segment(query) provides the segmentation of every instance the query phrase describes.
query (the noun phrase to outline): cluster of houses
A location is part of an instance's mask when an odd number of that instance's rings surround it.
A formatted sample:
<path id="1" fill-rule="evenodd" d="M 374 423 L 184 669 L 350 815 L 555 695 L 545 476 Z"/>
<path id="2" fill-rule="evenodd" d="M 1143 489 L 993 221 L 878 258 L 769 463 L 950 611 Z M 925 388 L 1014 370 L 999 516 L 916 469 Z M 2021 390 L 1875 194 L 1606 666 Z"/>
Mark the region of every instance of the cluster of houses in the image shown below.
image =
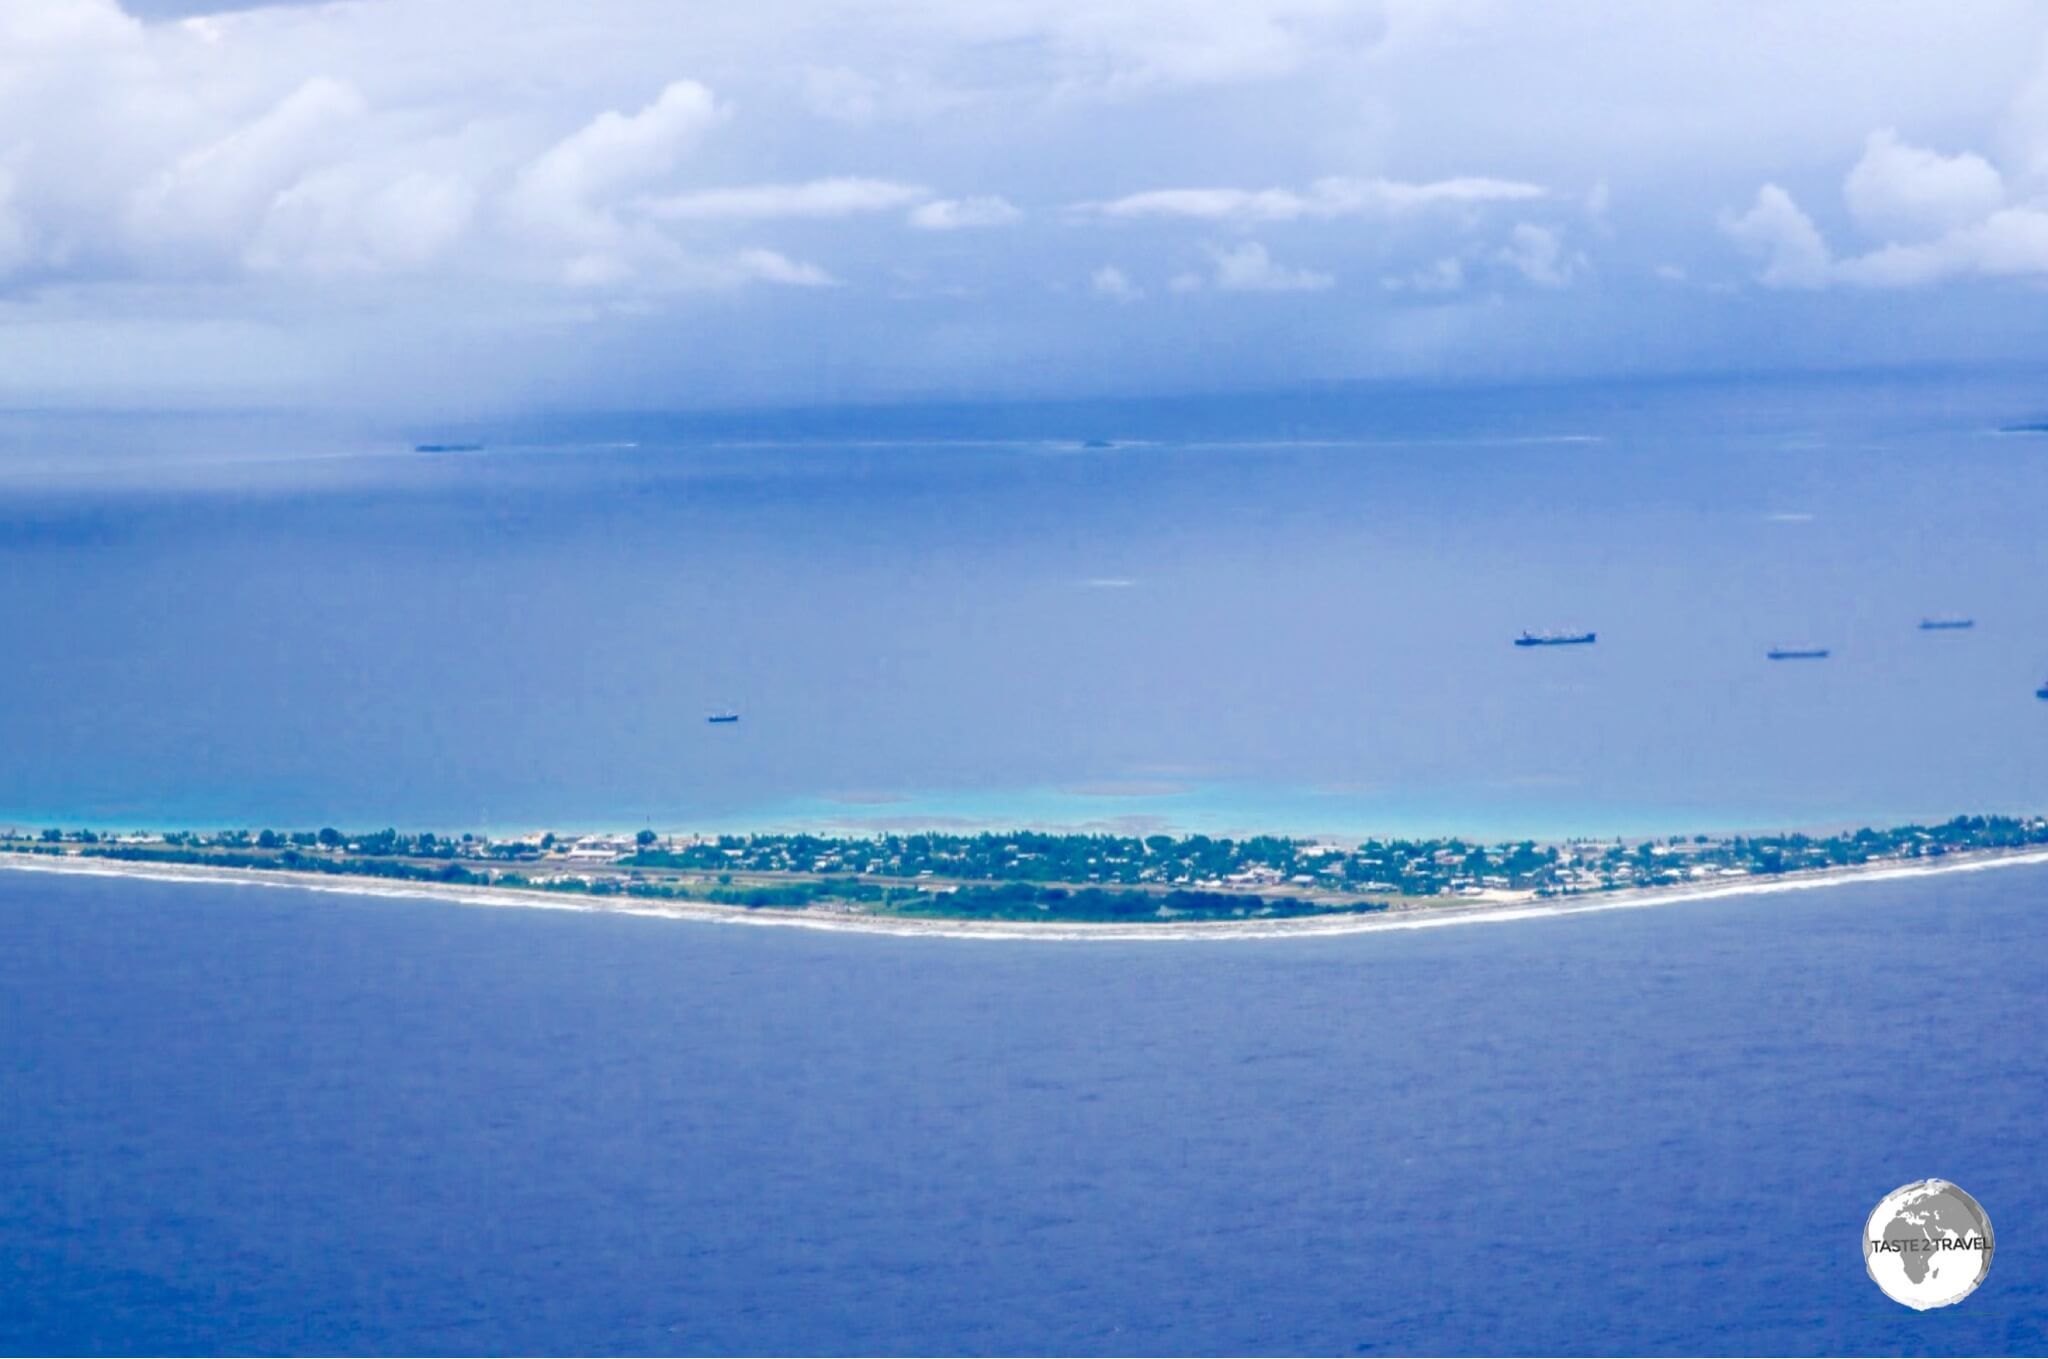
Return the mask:
<path id="1" fill-rule="evenodd" d="M 1016 881 L 1232 891 L 1496 899 L 1678 884 L 1981 849 L 2048 844 L 2048 819 L 1974 818 L 1928 827 L 1758 839 L 1695 837 L 1628 844 L 1615 840 L 1485 846 L 1458 841 L 1303 842 L 1265 838 L 1248 841 L 1055 835 L 1019 832 L 1010 835 L 837 837 L 813 835 L 661 836 L 654 833 L 564 835 L 543 831 L 505 838 L 333 830 L 102 833 L 55 829 L 0 831 L 0 840 L 26 842 L 34 853 L 145 853 L 126 857 L 255 852 L 292 861 L 292 854 L 479 861 L 501 867 L 506 880 L 589 884 L 609 891 L 626 878 L 620 862 L 649 850 L 665 856 L 655 862 L 696 874 L 845 874 L 910 882 L 935 890 L 946 881 Z"/>

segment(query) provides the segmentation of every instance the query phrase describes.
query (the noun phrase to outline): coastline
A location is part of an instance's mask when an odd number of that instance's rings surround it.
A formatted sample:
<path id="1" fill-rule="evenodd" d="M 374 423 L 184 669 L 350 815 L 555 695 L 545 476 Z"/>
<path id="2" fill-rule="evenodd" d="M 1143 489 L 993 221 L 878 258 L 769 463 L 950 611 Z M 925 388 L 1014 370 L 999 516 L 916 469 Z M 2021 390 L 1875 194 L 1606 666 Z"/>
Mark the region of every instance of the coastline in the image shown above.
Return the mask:
<path id="1" fill-rule="evenodd" d="M 751 908 L 710 903 L 582 896 L 547 891 L 190 864 L 135 863 L 84 856 L 47 856 L 0 852 L 0 869 L 22 872 L 281 889 L 371 897 L 404 898 L 478 907 L 537 909 L 626 915 L 706 923 L 938 938 L 1056 942 L 1146 942 L 1317 937 L 1534 920 L 1968 872 L 2048 864 L 2048 849 L 1953 852 L 1932 863 L 1892 861 L 1703 884 L 1631 889 L 1582 895 L 1419 907 L 1398 911 L 1339 913 L 1294 918 L 1155 922 L 1137 925 L 1111 922 L 986 920 L 937 916 L 910 917 L 812 909 Z"/>

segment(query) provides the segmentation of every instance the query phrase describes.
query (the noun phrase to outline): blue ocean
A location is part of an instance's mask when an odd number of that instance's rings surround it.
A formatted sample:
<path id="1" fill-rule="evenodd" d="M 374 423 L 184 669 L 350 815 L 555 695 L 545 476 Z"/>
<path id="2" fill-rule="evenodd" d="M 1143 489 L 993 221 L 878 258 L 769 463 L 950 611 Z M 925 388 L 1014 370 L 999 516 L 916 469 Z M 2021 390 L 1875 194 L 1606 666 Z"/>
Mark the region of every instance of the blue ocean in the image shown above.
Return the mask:
<path id="1" fill-rule="evenodd" d="M 2048 870 L 2032 867 L 1514 923 L 1324 939 L 1086 944 L 847 935 L 238 887 L 0 873 L 0 1349 L 14 1353 L 2041 1353 L 2048 1338 L 2048 1056 L 2037 1039 L 2048 966 Z M 1985 1284 L 1958 1306 L 1922 1315 L 1888 1301 L 1864 1273 L 1863 1219 L 1887 1191 L 1931 1175 L 1960 1183 L 1991 1215 L 1999 1249 Z"/>

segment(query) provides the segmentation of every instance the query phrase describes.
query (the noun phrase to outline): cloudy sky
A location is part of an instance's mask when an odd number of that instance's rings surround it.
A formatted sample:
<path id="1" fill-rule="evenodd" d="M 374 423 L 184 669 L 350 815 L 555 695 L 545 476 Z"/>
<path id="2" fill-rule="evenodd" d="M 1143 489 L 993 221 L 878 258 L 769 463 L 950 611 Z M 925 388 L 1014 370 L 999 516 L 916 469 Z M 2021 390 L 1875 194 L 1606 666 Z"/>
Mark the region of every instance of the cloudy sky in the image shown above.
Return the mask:
<path id="1" fill-rule="evenodd" d="M 2027 360 L 2048 355 L 2048 9 L 2018 0 L 1524 4 L 1498 0 L 371 0 L 212 9 L 190 0 L 0 0 L 0 402 L 15 404 L 334 404 L 456 410 L 562 406 L 704 406 L 921 396 L 1200 391 L 1364 378 L 1452 380 Z"/>

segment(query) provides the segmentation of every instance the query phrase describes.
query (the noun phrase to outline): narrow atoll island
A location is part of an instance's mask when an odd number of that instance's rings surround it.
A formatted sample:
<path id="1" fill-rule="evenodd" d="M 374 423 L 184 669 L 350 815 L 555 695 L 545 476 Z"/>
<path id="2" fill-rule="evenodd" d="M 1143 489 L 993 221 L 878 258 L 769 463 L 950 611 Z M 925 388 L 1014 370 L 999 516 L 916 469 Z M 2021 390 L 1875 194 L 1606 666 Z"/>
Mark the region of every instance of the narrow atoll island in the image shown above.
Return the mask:
<path id="1" fill-rule="evenodd" d="M 703 836 L 534 833 L 510 838 L 429 833 L 252 830 L 121 832 L 59 827 L 0 831 L 0 861 L 16 867 L 113 866 L 211 869 L 256 878 L 305 881 L 311 875 L 370 884 L 406 883 L 592 898 L 606 902 L 887 920 L 1143 924 L 1278 921 L 1524 904 L 1612 893 L 1740 885 L 1873 868 L 1992 858 L 2048 846 L 2048 817 L 1960 816 L 1943 823 L 1836 832 L 1480 843 L 1454 838 L 1339 842 L 1287 837 L 1131 836 L 1033 831 L 836 836 L 789 832 Z"/>

